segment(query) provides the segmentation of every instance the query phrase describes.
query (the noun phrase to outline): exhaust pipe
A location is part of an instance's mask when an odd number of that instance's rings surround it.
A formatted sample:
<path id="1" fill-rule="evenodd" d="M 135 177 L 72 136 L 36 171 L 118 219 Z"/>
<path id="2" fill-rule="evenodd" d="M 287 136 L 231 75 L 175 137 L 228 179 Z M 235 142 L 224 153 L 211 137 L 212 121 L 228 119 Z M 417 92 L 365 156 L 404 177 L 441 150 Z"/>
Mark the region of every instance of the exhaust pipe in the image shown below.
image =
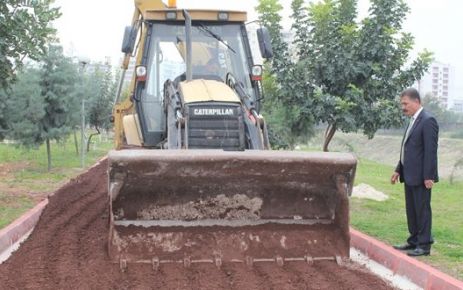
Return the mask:
<path id="1" fill-rule="evenodd" d="M 192 78 L 192 42 L 191 38 L 192 32 L 191 26 L 192 24 L 191 17 L 187 11 L 183 9 L 183 15 L 185 19 L 185 28 L 186 48 L 186 80 L 191 82 Z"/>

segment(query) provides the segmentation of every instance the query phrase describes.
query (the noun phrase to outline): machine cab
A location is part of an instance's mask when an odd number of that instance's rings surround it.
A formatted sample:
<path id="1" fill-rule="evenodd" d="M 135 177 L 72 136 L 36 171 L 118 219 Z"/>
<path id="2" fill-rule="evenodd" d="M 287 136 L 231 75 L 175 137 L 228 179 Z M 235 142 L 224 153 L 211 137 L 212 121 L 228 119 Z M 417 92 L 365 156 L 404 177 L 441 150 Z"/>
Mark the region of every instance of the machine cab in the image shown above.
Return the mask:
<path id="1" fill-rule="evenodd" d="M 137 66 L 133 99 L 135 104 L 138 123 L 134 125 L 139 128 L 143 146 L 156 147 L 167 138 L 167 131 L 168 123 L 165 102 L 165 85 L 167 81 L 171 81 L 176 85 L 187 80 L 187 38 L 185 26 L 185 19 L 181 10 L 160 10 L 147 12 L 140 30 L 141 39 L 137 55 Z M 205 11 L 189 11 L 192 19 L 191 26 L 191 76 L 193 80 L 199 79 L 216 81 L 226 84 L 239 84 L 242 94 L 246 95 L 247 101 L 259 112 L 261 95 L 259 83 L 262 69 L 254 66 L 245 23 L 247 13 L 241 12 L 227 12 Z M 137 33 L 128 28 L 125 39 L 133 41 L 138 38 L 132 36 Z M 192 99 L 199 103 L 208 101 L 199 95 Z M 238 97 L 236 103 L 243 102 Z"/>

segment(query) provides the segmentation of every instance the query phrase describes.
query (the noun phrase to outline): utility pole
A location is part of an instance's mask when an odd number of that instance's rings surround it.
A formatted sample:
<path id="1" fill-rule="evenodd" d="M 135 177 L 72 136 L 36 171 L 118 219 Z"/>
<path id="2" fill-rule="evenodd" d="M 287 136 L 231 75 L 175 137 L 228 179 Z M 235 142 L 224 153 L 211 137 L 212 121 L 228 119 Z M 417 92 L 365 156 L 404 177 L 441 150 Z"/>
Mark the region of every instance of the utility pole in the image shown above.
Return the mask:
<path id="1" fill-rule="evenodd" d="M 84 131 L 85 129 L 85 96 L 82 96 L 81 105 L 81 155 L 80 153 L 81 161 L 81 167 L 84 168 L 85 166 L 85 153 L 86 143 Z M 82 67 L 82 76 L 83 76 L 85 68 L 89 61 L 81 60 L 80 63 Z"/>
<path id="2" fill-rule="evenodd" d="M 82 98 L 81 105 L 81 167 L 84 168 L 85 166 L 85 153 L 86 143 L 84 131 L 85 127 L 85 102 L 84 98 Z"/>

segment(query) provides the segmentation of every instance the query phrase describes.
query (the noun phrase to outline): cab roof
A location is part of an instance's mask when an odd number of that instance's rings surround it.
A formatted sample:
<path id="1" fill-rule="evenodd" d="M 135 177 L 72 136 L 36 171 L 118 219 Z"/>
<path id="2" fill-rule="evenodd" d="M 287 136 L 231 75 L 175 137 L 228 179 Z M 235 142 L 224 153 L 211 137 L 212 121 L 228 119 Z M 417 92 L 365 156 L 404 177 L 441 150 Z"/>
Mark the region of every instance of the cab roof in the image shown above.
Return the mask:
<path id="1" fill-rule="evenodd" d="M 243 11 L 229 11 L 207 10 L 206 9 L 200 10 L 187 10 L 193 20 L 211 21 L 228 22 L 243 22 L 247 21 L 247 13 Z M 183 10 L 181 9 L 155 9 L 151 10 L 149 9 L 145 11 L 142 11 L 143 17 L 145 20 L 149 20 L 180 21 L 184 21 Z M 223 17 L 226 16 L 226 19 Z"/>

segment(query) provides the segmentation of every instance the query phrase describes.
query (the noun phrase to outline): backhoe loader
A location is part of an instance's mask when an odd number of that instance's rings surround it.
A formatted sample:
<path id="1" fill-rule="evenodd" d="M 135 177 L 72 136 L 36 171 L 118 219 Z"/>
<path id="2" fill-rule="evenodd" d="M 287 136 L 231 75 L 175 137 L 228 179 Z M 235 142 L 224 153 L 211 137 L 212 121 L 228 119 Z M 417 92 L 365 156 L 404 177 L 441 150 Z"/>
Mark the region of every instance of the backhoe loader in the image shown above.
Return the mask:
<path id="1" fill-rule="evenodd" d="M 246 24 L 246 13 L 237 11 L 189 10 L 176 9 L 175 1 L 169 1 L 168 6 L 159 0 L 135 0 L 135 10 L 131 25 L 125 29 L 122 51 L 125 55 L 123 69 L 127 69 L 130 58 L 136 58 L 135 74 L 128 87 L 129 95 L 121 101 L 122 81 L 118 91 L 112 116 L 115 127 L 115 149 L 109 152 L 109 192 L 110 226 L 108 248 L 110 258 L 124 270 L 132 263 L 146 263 L 157 269 L 168 263 L 181 264 L 187 267 L 197 263 L 211 263 L 220 267 L 223 263 L 240 263 L 251 266 L 255 263 L 277 263 L 281 265 L 293 261 L 312 262 L 325 259 L 339 262 L 349 254 L 348 197 L 351 193 L 357 160 L 351 154 L 335 153 L 314 153 L 271 150 L 265 121 L 260 112 L 263 95 L 261 82 L 262 66 L 254 65 Z M 262 58 L 267 59 L 272 56 L 269 33 L 265 28 L 259 28 L 256 32 Z"/>

